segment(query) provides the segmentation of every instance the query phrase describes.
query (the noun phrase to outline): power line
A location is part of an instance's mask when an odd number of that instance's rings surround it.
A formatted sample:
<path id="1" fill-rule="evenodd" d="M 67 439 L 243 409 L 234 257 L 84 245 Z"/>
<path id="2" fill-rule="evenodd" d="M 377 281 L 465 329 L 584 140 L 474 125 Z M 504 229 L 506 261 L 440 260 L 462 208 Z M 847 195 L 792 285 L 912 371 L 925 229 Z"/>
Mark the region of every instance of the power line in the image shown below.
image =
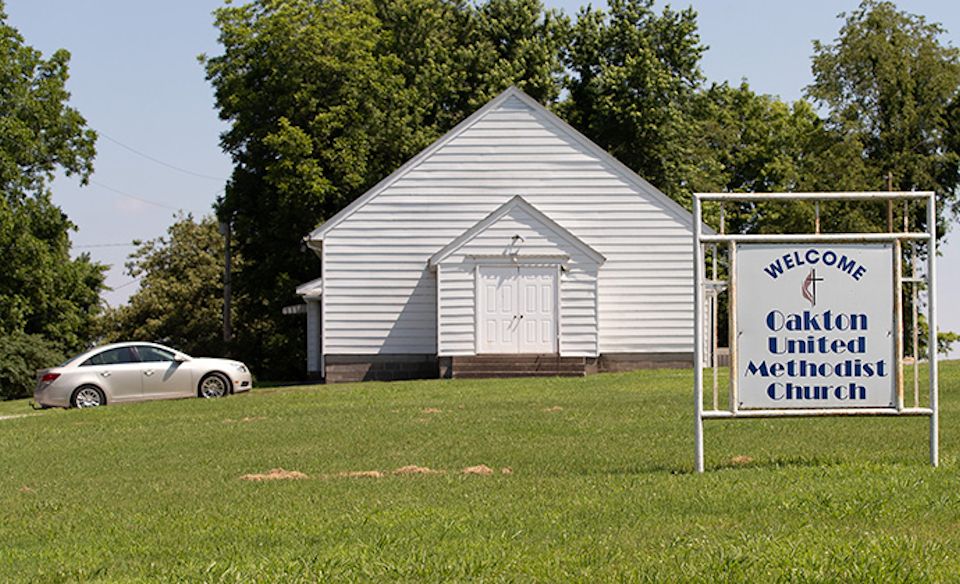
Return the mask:
<path id="1" fill-rule="evenodd" d="M 131 247 L 137 245 L 131 242 L 132 243 L 109 243 L 91 244 L 73 245 L 72 248 L 97 248 L 120 247 Z"/>
<path id="2" fill-rule="evenodd" d="M 225 182 L 227 179 L 223 177 L 214 176 L 196 172 L 171 164 L 145 153 L 125 144 L 113 138 L 101 130 L 97 130 L 98 134 L 110 141 L 131 152 L 146 159 L 176 171 L 203 179 Z"/>
<path id="3" fill-rule="evenodd" d="M 176 211 L 181 211 L 182 209 L 171 206 L 122 191 L 91 179 L 89 182 L 99 187 L 123 196 L 143 203 Z"/>
<path id="4" fill-rule="evenodd" d="M 112 288 L 112 292 L 120 289 L 131 285 L 140 281 L 144 276 L 140 276 L 119 286 Z"/>

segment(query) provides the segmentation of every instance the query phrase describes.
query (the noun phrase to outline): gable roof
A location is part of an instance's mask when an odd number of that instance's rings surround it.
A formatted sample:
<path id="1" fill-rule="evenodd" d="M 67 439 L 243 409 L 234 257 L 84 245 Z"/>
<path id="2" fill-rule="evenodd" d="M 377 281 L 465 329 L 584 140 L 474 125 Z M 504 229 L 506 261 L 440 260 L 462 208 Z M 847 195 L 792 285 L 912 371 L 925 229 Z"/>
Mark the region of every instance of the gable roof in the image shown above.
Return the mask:
<path id="1" fill-rule="evenodd" d="M 492 225 L 516 209 L 520 209 L 528 213 L 538 222 L 544 226 L 561 239 L 583 253 L 598 264 L 602 264 L 606 258 L 575 235 L 554 221 L 520 196 L 516 195 L 441 249 L 430 258 L 429 265 L 433 268 L 468 243 Z"/>
<path id="2" fill-rule="evenodd" d="M 622 178 L 649 196 L 682 223 L 692 226 L 692 214 L 578 131 L 538 102 L 512 85 L 485 105 L 472 114 L 435 142 L 419 153 L 307 235 L 304 240 L 322 240 L 326 234 L 368 202 L 401 178 L 438 150 L 453 140 L 491 111 L 497 108 L 511 98 L 516 98 L 555 125 L 557 129 L 603 162 Z M 706 232 L 712 232 L 709 227 L 704 226 Z"/>

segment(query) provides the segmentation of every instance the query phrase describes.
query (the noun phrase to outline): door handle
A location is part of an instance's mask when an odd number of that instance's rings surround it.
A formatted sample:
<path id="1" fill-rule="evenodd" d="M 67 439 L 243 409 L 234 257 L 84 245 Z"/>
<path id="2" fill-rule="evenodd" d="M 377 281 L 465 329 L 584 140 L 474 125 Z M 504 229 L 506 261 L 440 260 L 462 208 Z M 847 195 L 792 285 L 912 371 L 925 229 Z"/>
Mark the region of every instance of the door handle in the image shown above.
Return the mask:
<path id="1" fill-rule="evenodd" d="M 146 376 L 150 376 L 155 372 L 152 370 L 147 370 L 143 372 Z"/>
<path id="2" fill-rule="evenodd" d="M 103 371 L 100 373 L 102 377 L 108 377 L 112 374 L 108 371 Z"/>

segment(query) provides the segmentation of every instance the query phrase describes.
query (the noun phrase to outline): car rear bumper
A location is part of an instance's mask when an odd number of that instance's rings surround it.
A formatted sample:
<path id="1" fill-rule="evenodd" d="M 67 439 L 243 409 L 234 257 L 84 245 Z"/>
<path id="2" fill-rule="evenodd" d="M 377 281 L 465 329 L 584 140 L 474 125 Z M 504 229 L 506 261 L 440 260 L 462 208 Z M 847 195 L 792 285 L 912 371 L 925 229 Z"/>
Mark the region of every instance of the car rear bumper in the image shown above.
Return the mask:
<path id="1" fill-rule="evenodd" d="M 46 384 L 36 387 L 33 395 L 35 403 L 41 406 L 52 407 L 70 407 L 70 397 L 69 392 L 63 390 L 55 385 Z"/>

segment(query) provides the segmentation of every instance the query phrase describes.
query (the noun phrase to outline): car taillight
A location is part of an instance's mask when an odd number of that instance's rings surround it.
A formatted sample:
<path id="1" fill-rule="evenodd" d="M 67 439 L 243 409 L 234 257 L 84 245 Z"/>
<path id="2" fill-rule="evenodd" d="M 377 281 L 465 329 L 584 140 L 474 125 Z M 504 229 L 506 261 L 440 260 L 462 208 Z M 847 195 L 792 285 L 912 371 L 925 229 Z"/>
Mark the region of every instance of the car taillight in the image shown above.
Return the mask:
<path id="1" fill-rule="evenodd" d="M 59 373 L 47 373 L 42 376 L 41 381 L 41 382 L 46 383 L 52 382 L 53 381 L 57 379 L 60 375 Z"/>

